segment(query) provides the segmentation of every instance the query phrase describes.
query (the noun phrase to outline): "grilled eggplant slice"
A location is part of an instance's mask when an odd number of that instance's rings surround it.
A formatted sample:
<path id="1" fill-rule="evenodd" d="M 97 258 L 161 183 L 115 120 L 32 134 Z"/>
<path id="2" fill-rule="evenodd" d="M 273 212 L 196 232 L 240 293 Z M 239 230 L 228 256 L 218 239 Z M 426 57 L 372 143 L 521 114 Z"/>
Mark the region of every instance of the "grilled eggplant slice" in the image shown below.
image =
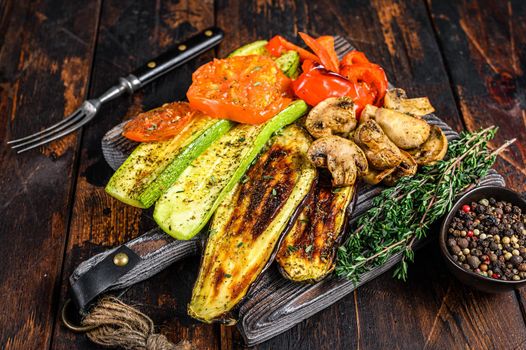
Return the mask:
<path id="1" fill-rule="evenodd" d="M 216 211 L 210 226 L 210 233 L 203 256 L 200 272 L 194 287 L 188 310 L 189 315 L 204 322 L 218 321 L 231 324 L 236 322 L 228 313 L 247 293 L 251 285 L 272 260 L 273 254 L 287 226 L 298 212 L 316 177 L 316 169 L 305 157 L 311 141 L 310 136 L 298 126 L 293 125 L 284 129 L 280 135 L 274 137 L 270 146 L 249 169 L 244 178 L 229 194 Z"/>
<path id="2" fill-rule="evenodd" d="M 355 194 L 355 186 L 333 188 L 329 176 L 321 173 L 315 188 L 308 195 L 302 210 L 292 227 L 283 240 L 276 257 L 280 271 L 285 278 L 298 282 L 317 282 L 327 276 L 335 267 L 336 251 L 343 238 L 348 216 L 348 209 L 353 201 Z"/>

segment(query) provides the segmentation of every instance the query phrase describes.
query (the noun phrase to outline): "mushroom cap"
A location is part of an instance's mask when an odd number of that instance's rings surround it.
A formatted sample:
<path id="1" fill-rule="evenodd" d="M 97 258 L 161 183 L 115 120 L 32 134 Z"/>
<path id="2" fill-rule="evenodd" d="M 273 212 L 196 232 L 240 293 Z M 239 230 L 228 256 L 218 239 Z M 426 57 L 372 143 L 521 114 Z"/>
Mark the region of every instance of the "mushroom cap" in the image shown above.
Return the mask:
<path id="1" fill-rule="evenodd" d="M 336 135 L 344 137 L 347 137 L 350 132 L 355 129 L 357 123 L 354 102 L 348 97 L 331 97 L 326 99 L 311 109 L 305 121 L 305 126 L 311 135 L 315 138 L 328 137 L 326 136 Z"/>
<path id="2" fill-rule="evenodd" d="M 315 140 L 308 149 L 308 156 L 315 166 L 328 169 L 331 173 L 333 186 L 352 186 L 356 181 L 357 176 L 362 176 L 367 172 L 368 166 L 367 159 L 363 151 L 352 141 L 338 136 L 329 136 Z"/>
<path id="3" fill-rule="evenodd" d="M 376 121 L 371 119 L 364 122 L 362 121 L 354 133 L 353 138 L 355 142 L 364 152 L 371 166 L 376 169 L 381 170 L 395 168 L 402 160 L 402 156 L 398 147 L 390 140 Z"/>
<path id="4" fill-rule="evenodd" d="M 425 115 L 429 114 L 435 111 L 428 98 L 426 97 L 414 98 L 408 99 L 405 90 L 397 88 L 395 89 L 388 90 L 384 98 L 384 108 L 395 110 L 399 112 L 406 113 L 417 117 L 421 117 Z"/>
<path id="5" fill-rule="evenodd" d="M 390 140 L 397 146 L 402 149 L 409 149 L 418 147 L 424 143 L 428 139 L 430 132 L 430 125 L 424 120 L 407 114 L 384 108 L 379 108 L 376 112 L 375 119 Z"/>
<path id="6" fill-rule="evenodd" d="M 413 149 L 408 150 L 408 153 L 410 153 L 416 161 L 418 165 L 427 165 L 435 163 L 435 162 L 443 159 L 447 152 L 448 145 L 448 141 L 445 135 L 439 127 L 435 125 L 432 125 L 430 134 L 428 138 L 420 147 Z"/>
<path id="7" fill-rule="evenodd" d="M 405 176 L 412 176 L 416 174 L 418 166 L 414 158 L 407 152 L 401 150 L 403 159 L 401 163 L 395 168 L 395 170 L 383 179 L 383 183 L 389 186 L 395 185 L 397 181 L 401 178 Z"/>
<path id="8" fill-rule="evenodd" d="M 375 185 L 379 183 L 385 178 L 395 171 L 396 169 L 397 168 L 393 168 L 381 170 L 377 170 L 371 167 L 369 167 L 369 169 L 367 173 L 363 176 L 363 180 L 367 183 L 371 185 Z"/>

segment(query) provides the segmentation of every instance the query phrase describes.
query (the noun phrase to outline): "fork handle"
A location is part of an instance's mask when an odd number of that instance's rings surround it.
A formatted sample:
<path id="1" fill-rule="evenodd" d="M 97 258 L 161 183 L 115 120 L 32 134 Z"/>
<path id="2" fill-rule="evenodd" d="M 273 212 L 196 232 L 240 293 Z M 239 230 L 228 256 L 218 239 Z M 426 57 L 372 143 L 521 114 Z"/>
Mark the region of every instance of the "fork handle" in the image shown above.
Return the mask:
<path id="1" fill-rule="evenodd" d="M 218 45 L 223 39 L 224 33 L 220 28 L 214 27 L 210 27 L 183 42 L 176 45 L 156 58 L 148 61 L 145 65 L 137 69 L 125 78 L 120 78 L 120 83 L 126 86 L 126 90 L 130 93 L 134 92 L 161 76 L 195 58 L 206 51 Z"/>

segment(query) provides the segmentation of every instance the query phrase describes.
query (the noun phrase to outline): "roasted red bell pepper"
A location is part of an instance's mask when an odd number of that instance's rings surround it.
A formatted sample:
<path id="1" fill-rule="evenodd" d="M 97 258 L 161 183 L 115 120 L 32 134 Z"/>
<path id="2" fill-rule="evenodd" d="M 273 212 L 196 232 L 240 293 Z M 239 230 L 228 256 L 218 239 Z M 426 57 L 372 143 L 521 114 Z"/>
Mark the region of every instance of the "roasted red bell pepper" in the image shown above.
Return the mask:
<path id="1" fill-rule="evenodd" d="M 270 54 L 276 57 L 281 56 L 284 52 L 292 50 L 297 52 L 300 56 L 301 60 L 306 60 L 319 61 L 319 58 L 314 54 L 288 41 L 280 35 L 276 35 L 267 43 L 266 47 Z"/>
<path id="2" fill-rule="evenodd" d="M 333 72 L 338 73 L 339 69 L 338 63 L 338 59 L 333 48 L 332 53 L 324 47 L 327 45 L 326 39 L 322 39 L 322 42 L 326 45 L 323 45 L 318 41 L 307 34 L 300 32 L 299 34 L 308 47 L 314 52 L 319 59 L 318 63 L 320 63 L 327 69 Z M 332 47 L 334 47 L 334 42 L 332 42 Z"/>
<path id="3" fill-rule="evenodd" d="M 378 65 L 370 62 L 362 52 L 356 51 L 352 51 L 344 57 L 340 65 L 340 74 L 352 82 L 357 84 L 362 83 L 368 84 L 374 96 L 374 104 L 378 106 L 380 105 L 387 90 L 388 84 L 386 75 L 383 69 Z"/>
<path id="4" fill-rule="evenodd" d="M 309 105 L 313 106 L 330 97 L 336 97 L 347 96 L 351 98 L 355 104 L 356 112 L 359 116 L 362 109 L 368 104 L 372 104 L 374 100 L 374 96 L 371 92 L 369 86 L 365 83 L 354 83 L 339 74 L 329 71 L 322 66 L 307 59 L 302 66 L 303 72 L 292 84 L 295 95 L 307 102 Z"/>
<path id="5" fill-rule="evenodd" d="M 345 66 L 354 64 L 365 63 L 370 63 L 370 62 L 367 58 L 364 53 L 356 50 L 353 50 L 344 56 L 340 64 L 341 66 Z"/>

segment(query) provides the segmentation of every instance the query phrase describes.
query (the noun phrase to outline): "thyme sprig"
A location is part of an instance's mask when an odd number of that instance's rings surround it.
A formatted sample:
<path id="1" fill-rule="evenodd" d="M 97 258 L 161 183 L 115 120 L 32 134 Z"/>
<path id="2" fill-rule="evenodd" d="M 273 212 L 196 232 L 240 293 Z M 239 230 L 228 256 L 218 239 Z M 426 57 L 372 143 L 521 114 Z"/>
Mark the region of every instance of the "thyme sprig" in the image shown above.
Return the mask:
<path id="1" fill-rule="evenodd" d="M 384 263 L 395 254 L 402 252 L 402 260 L 394 272 L 395 278 L 407 280 L 408 263 L 414 260 L 413 244 L 418 240 L 425 237 L 430 227 L 434 222 L 451 209 L 455 197 L 464 190 L 475 184 L 486 175 L 494 163 L 498 153 L 511 144 L 514 140 L 508 142 L 491 154 L 487 147 L 487 142 L 494 138 L 497 128 L 491 127 L 472 133 L 461 133 L 460 138 L 449 143 L 448 152 L 445 159 L 430 166 L 424 166 L 414 177 L 404 177 L 393 187 L 384 190 L 373 200 L 372 207 L 357 220 L 356 226 L 349 240 L 339 248 L 336 271 L 339 276 L 358 282 L 360 275 Z"/>

